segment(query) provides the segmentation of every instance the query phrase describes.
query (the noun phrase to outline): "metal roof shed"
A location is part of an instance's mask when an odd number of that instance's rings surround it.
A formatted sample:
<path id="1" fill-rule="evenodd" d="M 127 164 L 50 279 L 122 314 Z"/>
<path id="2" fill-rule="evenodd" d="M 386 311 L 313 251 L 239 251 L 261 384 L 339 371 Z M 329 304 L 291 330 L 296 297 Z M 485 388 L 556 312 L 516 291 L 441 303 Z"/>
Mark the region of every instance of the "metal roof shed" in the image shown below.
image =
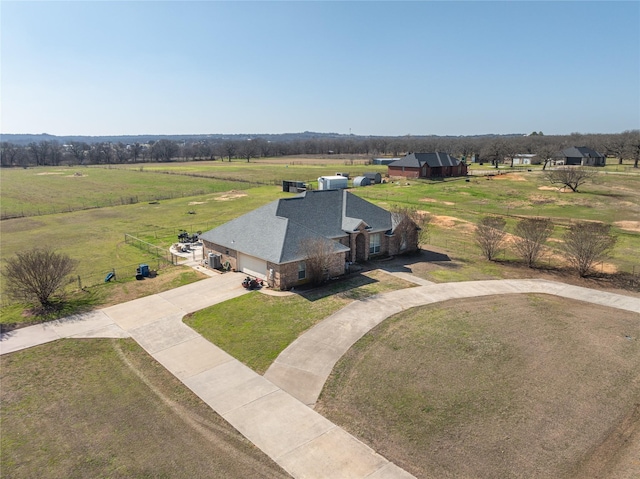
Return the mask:
<path id="1" fill-rule="evenodd" d="M 371 185 L 371 182 L 369 178 L 365 176 L 359 176 L 355 178 L 354 177 L 353 184 L 354 187 L 369 186 Z"/>

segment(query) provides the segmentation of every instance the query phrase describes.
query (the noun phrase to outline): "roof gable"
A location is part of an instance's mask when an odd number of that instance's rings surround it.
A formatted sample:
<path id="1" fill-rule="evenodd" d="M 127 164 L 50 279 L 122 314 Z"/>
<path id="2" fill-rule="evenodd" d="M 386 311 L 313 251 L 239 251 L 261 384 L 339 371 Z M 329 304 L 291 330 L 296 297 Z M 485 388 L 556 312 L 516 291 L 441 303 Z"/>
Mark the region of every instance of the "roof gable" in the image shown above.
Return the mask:
<path id="1" fill-rule="evenodd" d="M 562 150 L 562 156 L 569 158 L 602 158 L 605 156 L 590 148 L 586 147 L 570 147 Z"/>
<path id="2" fill-rule="evenodd" d="M 458 166 L 461 162 L 460 160 L 455 158 L 444 152 L 433 152 L 431 153 L 410 153 L 396 162 L 390 164 L 389 166 L 398 167 L 411 167 L 420 168 L 425 165 L 425 164 L 431 168 L 447 166 Z"/>
<path id="3" fill-rule="evenodd" d="M 300 244 L 306 239 L 326 239 L 332 241 L 335 252 L 349 251 L 349 248 L 333 240 L 342 237 L 364 225 L 368 229 L 375 231 L 389 231 L 392 227 L 391 213 L 344 190 L 322 190 L 306 192 L 294 197 L 277 200 L 209 231 L 201 235 L 204 240 L 278 264 L 301 259 Z"/>

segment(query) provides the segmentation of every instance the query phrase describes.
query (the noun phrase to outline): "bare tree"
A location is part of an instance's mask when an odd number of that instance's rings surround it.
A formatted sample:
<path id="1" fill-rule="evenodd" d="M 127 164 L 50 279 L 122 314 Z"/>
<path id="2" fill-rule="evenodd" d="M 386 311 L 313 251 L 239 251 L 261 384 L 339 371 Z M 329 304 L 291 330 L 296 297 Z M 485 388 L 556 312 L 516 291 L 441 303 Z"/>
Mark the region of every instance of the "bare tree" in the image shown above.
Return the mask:
<path id="1" fill-rule="evenodd" d="M 53 166 L 58 166 L 62 160 L 63 156 L 63 151 L 62 147 L 58 141 L 50 141 L 49 144 L 49 155 L 50 161 Z"/>
<path id="2" fill-rule="evenodd" d="M 126 145 L 120 142 L 114 145 L 113 144 L 113 149 L 117 164 L 118 163 L 125 163 L 129 160 L 130 156 L 130 152 Z"/>
<path id="3" fill-rule="evenodd" d="M 514 244 L 514 249 L 519 256 L 525 261 L 530 269 L 534 265 L 540 255 L 542 247 L 553 231 L 553 222 L 547 218 L 525 218 L 518 222 L 515 229 L 515 234 L 520 237 Z"/>
<path id="4" fill-rule="evenodd" d="M 589 180 L 595 177 L 597 173 L 593 170 L 585 167 L 569 166 L 565 166 L 545 171 L 545 178 L 552 184 L 559 184 L 569 188 L 574 192 L 578 192 L 578 188 Z"/>
<path id="5" fill-rule="evenodd" d="M 20 163 L 24 155 L 24 148 L 9 142 L 2 142 L 0 146 L 0 165 L 5 166 L 14 166 Z"/>
<path id="6" fill-rule="evenodd" d="M 29 152 L 31 156 L 35 162 L 36 166 L 40 166 L 45 165 L 47 160 L 49 149 L 49 143 L 45 141 L 38 142 L 40 143 L 33 142 L 28 145 Z"/>
<path id="7" fill-rule="evenodd" d="M 140 143 L 136 142 L 130 145 L 130 150 L 131 156 L 134 162 L 137 162 L 138 159 L 141 155 L 143 151 L 143 147 Z"/>
<path id="8" fill-rule="evenodd" d="M 393 235 L 392 240 L 395 244 L 395 249 L 400 252 L 407 251 L 418 251 L 421 244 L 427 244 L 429 232 L 428 228 L 431 218 L 431 216 L 412 207 L 406 206 L 396 206 L 391 209 Z"/>
<path id="9" fill-rule="evenodd" d="M 640 130 L 632 130 L 624 133 L 627 134 L 625 144 L 627 155 L 634 160 L 634 168 L 638 168 L 638 166 L 640 159 Z"/>
<path id="10" fill-rule="evenodd" d="M 225 155 L 228 157 L 228 161 L 230 162 L 232 158 L 236 153 L 237 149 L 237 146 L 235 142 L 231 141 L 226 141 L 222 146 L 222 150 L 223 150 Z"/>
<path id="11" fill-rule="evenodd" d="M 509 149 L 504 139 L 496 138 L 491 141 L 485 145 L 481 152 L 483 158 L 489 158 L 494 166 L 498 168 L 499 164 L 503 162 L 504 158 L 508 153 Z"/>
<path id="12" fill-rule="evenodd" d="M 606 258 L 616 243 L 616 239 L 611 232 L 611 225 L 594 222 L 575 222 L 569 228 L 563 237 L 564 241 L 564 250 L 570 263 L 576 270 L 580 277 L 587 276 L 594 264 Z"/>
<path id="13" fill-rule="evenodd" d="M 476 227 L 475 234 L 475 239 L 486 259 L 491 261 L 495 259 L 504 243 L 506 234 L 505 230 L 506 222 L 504 218 L 496 216 L 484 216 Z"/>
<path id="14" fill-rule="evenodd" d="M 52 305 L 52 296 L 68 283 L 67 278 L 75 269 L 77 261 L 64 254 L 58 254 L 49 249 L 36 249 L 20 253 L 13 258 L 8 259 L 5 268 L 2 273 L 5 279 L 5 289 L 9 296 L 19 301 L 37 301 L 44 310 L 50 309 Z"/>
<path id="15" fill-rule="evenodd" d="M 604 143 L 604 147 L 606 154 L 615 156 L 618 160 L 618 164 L 621 165 L 624 157 L 627 152 L 626 146 L 627 138 L 626 133 L 620 134 L 609 135 L 606 139 Z"/>
<path id="16" fill-rule="evenodd" d="M 299 247 L 299 254 L 305 258 L 305 264 L 307 276 L 313 284 L 321 284 L 327 281 L 330 276 L 330 269 L 331 263 L 335 249 L 335 242 L 324 238 L 316 237 L 318 238 L 308 238 L 301 241 Z"/>
<path id="17" fill-rule="evenodd" d="M 179 151 L 179 147 L 175 141 L 166 139 L 161 139 L 154 143 L 152 147 L 151 146 L 153 158 L 157 161 L 161 161 L 168 162 L 177 155 Z"/>
<path id="18" fill-rule="evenodd" d="M 541 144 L 535 148 L 535 152 L 537 157 L 542 164 L 543 162 L 543 166 L 542 170 L 545 171 L 548 165 L 558 154 L 558 149 L 557 145 L 551 144 Z"/>
<path id="19" fill-rule="evenodd" d="M 89 145 L 84 142 L 71 141 L 68 147 L 72 155 L 77 161 L 80 164 L 84 164 L 87 153 L 90 149 Z"/>
<path id="20" fill-rule="evenodd" d="M 253 140 L 249 139 L 240 145 L 239 154 L 248 162 L 250 162 L 250 159 L 258 156 L 258 149 L 256 145 Z"/>

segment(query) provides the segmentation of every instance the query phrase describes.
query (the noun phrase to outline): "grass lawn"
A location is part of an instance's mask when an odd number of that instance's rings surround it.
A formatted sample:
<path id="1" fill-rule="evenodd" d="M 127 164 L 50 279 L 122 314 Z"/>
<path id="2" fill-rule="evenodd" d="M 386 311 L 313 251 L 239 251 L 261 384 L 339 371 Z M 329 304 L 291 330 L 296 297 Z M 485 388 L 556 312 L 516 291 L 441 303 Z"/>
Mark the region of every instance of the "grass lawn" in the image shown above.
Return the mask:
<path id="1" fill-rule="evenodd" d="M 508 295 L 452 301 L 416 308 L 391 317 L 361 339 L 336 365 L 323 391 L 316 409 L 400 466 L 420 478 L 469 478 L 526 477 L 533 478 L 636 477 L 640 469 L 637 454 L 640 443 L 640 411 L 637 403 L 640 396 L 640 327 L 637 314 L 544 295 Z"/>
<path id="2" fill-rule="evenodd" d="M 283 478 L 289 476 L 266 456 L 236 431 L 131 340 L 63 340 L 0 357 L 0 387 L 2 430 L 0 460 L 3 478 L 31 478 L 40 477 L 64 479 L 94 477 L 125 478 Z"/>
<path id="3" fill-rule="evenodd" d="M 466 265 L 477 263 L 480 256 L 479 251 L 473 240 L 474 226 L 482 216 L 492 214 L 504 215 L 507 220 L 507 231 L 512 231 L 518 218 L 534 216 L 550 217 L 556 226 L 549 246 L 557 251 L 549 250 L 549 257 L 562 260 L 558 241 L 572 220 L 576 219 L 600 221 L 613 224 L 613 231 L 618 237 L 618 242 L 611 256 L 609 271 L 622 271 L 628 273 L 640 273 L 637 251 L 640 251 L 640 175 L 600 174 L 593 183 L 586 184 L 579 193 L 565 193 L 549 187 L 538 171 L 521 171 L 511 174 L 505 174 L 488 179 L 481 177 L 469 178 L 468 182 L 461 178 L 439 181 L 417 180 L 399 180 L 386 184 L 351 190 L 356 194 L 385 208 L 391 208 L 395 205 L 408 205 L 430 213 L 435 217 L 431 229 L 431 245 L 439 247 L 463 260 L 458 271 L 462 279 L 482 279 L 473 274 L 466 275 Z M 508 251 L 504 259 L 517 259 Z M 501 272 L 497 271 L 489 277 L 499 277 Z M 564 266 L 561 260 L 555 266 Z"/>
<path id="4" fill-rule="evenodd" d="M 102 284 L 80 290 L 71 291 L 66 296 L 59 309 L 44 317 L 30 314 L 31 305 L 19 304 L 8 304 L 2 307 L 0 322 L 3 331 L 61 317 L 88 311 L 100 307 L 106 307 L 175 288 L 206 278 L 207 276 L 189 267 L 183 266 L 174 266 L 161 269 L 156 277 L 138 281 L 132 278 Z"/>
<path id="5" fill-rule="evenodd" d="M 159 172 L 180 175 L 189 175 L 213 178 L 224 180 L 246 182 L 254 184 L 266 184 L 281 185 L 283 180 L 302 181 L 316 186 L 318 176 L 333 175 L 337 172 L 348 172 L 351 178 L 361 175 L 365 172 L 380 172 L 383 176 L 387 171 L 387 167 L 382 165 L 367 165 L 368 158 L 362 158 L 353 160 L 342 158 L 314 158 L 280 157 L 278 158 L 263 158 L 253 159 L 248 164 L 245 160 L 221 161 L 205 161 L 147 164 L 143 166 L 145 172 Z M 126 165 L 119 168 L 138 169 L 140 165 Z"/>
<path id="6" fill-rule="evenodd" d="M 4 168 L 0 171 L 2 184 L 2 203 L 0 207 L 1 217 L 44 215 L 90 208 L 96 208 L 165 199 L 197 196 L 236 189 L 247 189 L 250 185 L 231 181 L 162 174 L 148 170 L 138 164 L 136 168 L 71 167 Z"/>
<path id="7" fill-rule="evenodd" d="M 27 218 L 19 218 L 2 221 L 2 247 L 0 251 L 0 260 L 4 260 L 19 251 L 37 247 L 50 247 L 59 252 L 63 252 L 80 262 L 77 272 L 84 279 L 83 284 L 99 284 L 108 272 L 114 269 L 120 278 L 135 276 L 135 267 L 140 263 L 148 263 L 155 270 L 158 260 L 148 252 L 125 243 L 124 234 L 128 233 L 156 245 L 168 247 L 177 240 L 177 234 L 182 228 L 190 232 L 205 231 L 256 208 L 285 194 L 276 187 L 260 187 L 242 191 L 226 192 L 162 201 L 157 204 L 142 203 Z"/>
<path id="8" fill-rule="evenodd" d="M 413 286 L 413 284 L 379 271 L 372 271 L 354 276 L 322 287 L 288 296 L 271 296 L 257 292 L 251 293 L 199 311 L 186 317 L 185 322 L 203 336 L 262 375 L 282 351 L 303 332 L 355 299 L 361 299 L 379 293 Z"/>

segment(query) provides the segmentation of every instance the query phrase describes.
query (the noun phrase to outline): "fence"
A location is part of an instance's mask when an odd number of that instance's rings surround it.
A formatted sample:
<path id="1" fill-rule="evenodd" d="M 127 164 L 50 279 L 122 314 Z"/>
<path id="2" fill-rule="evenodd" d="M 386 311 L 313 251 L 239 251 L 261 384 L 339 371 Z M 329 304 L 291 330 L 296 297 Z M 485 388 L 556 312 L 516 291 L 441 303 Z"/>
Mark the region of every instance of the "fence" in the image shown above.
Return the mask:
<path id="1" fill-rule="evenodd" d="M 130 244 L 153 255 L 159 259 L 165 261 L 166 263 L 175 265 L 179 264 L 181 258 L 179 256 L 175 255 L 166 249 L 152 244 L 138 238 L 129 234 L 125 233 L 125 243 Z"/>

